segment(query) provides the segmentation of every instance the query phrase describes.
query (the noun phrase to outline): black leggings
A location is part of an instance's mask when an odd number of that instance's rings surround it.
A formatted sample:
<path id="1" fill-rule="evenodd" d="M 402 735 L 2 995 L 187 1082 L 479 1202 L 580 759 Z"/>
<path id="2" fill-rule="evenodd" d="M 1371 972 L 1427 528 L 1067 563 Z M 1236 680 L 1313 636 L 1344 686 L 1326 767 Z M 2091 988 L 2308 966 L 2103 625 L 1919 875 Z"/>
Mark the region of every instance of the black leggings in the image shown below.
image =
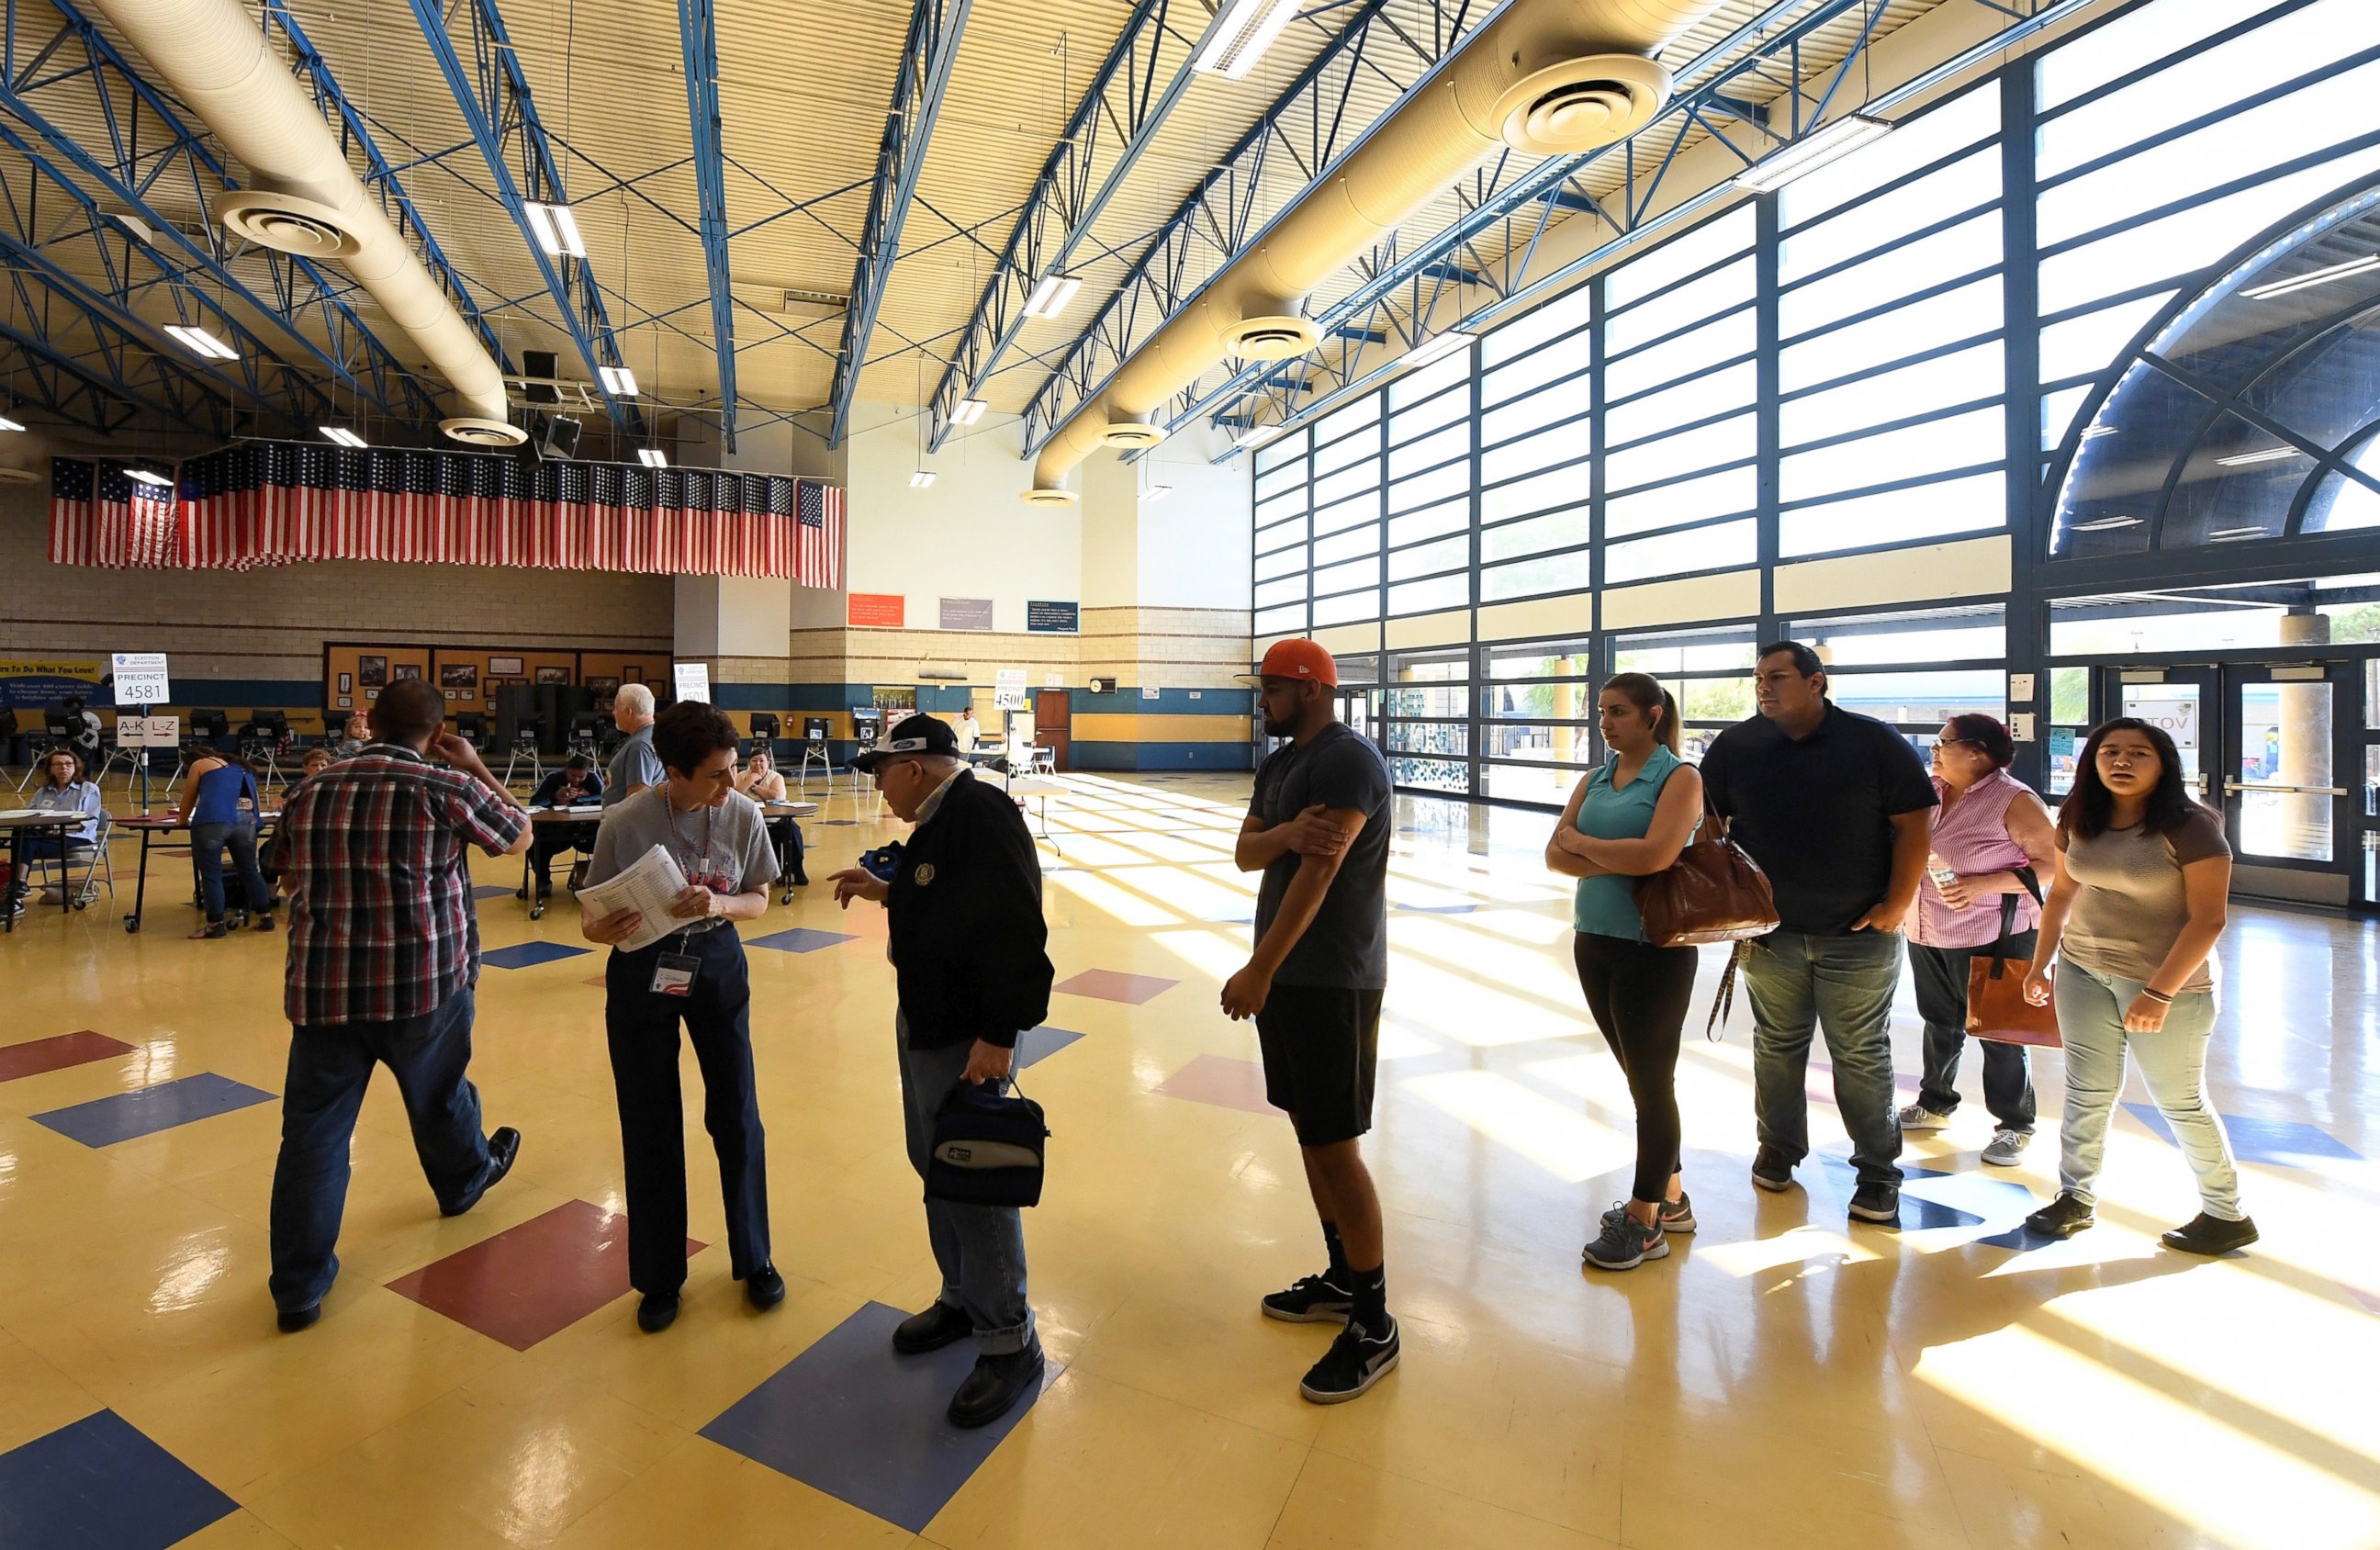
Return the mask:
<path id="1" fill-rule="evenodd" d="M 1682 1126 L 1674 1088 L 1683 1023 L 1698 963 L 1698 950 L 1691 946 L 1664 947 L 1583 931 L 1574 935 L 1574 960 L 1587 1006 L 1627 1079 L 1637 1117 L 1637 1159 L 1633 1188 L 1633 1198 L 1650 1203 L 1664 1199 L 1669 1179 L 1681 1169 Z"/>

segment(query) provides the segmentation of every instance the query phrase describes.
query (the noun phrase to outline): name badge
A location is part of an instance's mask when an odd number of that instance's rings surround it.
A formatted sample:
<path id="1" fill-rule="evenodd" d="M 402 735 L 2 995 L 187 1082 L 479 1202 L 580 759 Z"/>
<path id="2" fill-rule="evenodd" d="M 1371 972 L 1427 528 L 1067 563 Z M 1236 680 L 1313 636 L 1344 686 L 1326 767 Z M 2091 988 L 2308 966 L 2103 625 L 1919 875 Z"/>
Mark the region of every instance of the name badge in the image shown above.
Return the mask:
<path id="1" fill-rule="evenodd" d="M 686 998 L 690 996 L 691 988 L 698 975 L 701 961 L 690 955 L 664 953 L 658 956 L 650 993 Z"/>

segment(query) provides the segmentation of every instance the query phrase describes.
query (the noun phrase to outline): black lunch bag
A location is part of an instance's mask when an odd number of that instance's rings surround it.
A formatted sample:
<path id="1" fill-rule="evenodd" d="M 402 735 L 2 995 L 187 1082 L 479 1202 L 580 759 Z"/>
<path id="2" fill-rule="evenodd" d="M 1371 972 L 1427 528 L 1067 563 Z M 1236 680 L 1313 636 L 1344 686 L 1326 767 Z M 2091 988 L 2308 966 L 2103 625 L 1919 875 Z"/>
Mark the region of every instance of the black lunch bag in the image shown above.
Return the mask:
<path id="1" fill-rule="evenodd" d="M 1041 1106 L 1018 1093 L 1003 1094 L 998 1083 L 964 1084 L 953 1090 L 936 1117 L 924 1191 L 927 1198 L 957 1204 L 1014 1207 L 1036 1206 L 1041 1195 L 1048 1132 Z"/>

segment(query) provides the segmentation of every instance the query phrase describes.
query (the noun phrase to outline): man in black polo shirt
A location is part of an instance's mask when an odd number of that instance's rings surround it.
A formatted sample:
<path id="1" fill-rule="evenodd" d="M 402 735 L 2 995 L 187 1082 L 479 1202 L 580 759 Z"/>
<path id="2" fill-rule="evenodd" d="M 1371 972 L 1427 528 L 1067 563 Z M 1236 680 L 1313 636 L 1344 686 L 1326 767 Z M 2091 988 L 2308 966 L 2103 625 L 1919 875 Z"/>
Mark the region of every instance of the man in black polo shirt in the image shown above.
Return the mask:
<path id="1" fill-rule="evenodd" d="M 1925 768 L 1909 744 L 1889 726 L 1831 705 L 1821 660 L 1805 645 L 1784 641 L 1760 649 L 1755 687 L 1758 714 L 1717 737 L 1700 766 L 1711 804 L 1771 880 L 1781 925 L 1751 944 L 1743 976 L 1755 1020 L 1754 1067 L 1759 1148 L 1752 1171 L 1754 1183 L 1772 1193 L 1791 1188 L 1793 1169 L 1807 1154 L 1806 1064 L 1815 1025 L 1824 1028 L 1837 1103 L 1852 1143 L 1858 1182 L 1848 1211 L 1857 1219 L 1897 1221 L 1901 1144 L 1889 1041 L 1891 1005 L 1900 971 L 1900 923 L 1912 903 L 1924 871 L 1937 798 Z"/>
<path id="2" fill-rule="evenodd" d="M 1227 981 L 1220 1001 L 1229 1017 L 1256 1020 L 1269 1101 L 1291 1117 L 1329 1255 L 1328 1269 L 1262 1299 L 1264 1315 L 1291 1322 L 1344 1322 L 1342 1332 L 1300 1384 L 1301 1395 L 1313 1403 L 1334 1403 L 1358 1397 L 1395 1367 L 1401 1355 L 1397 1324 L 1386 1311 L 1382 1217 L 1376 1189 L 1361 1156 L 1359 1138 L 1370 1128 L 1378 1036 L 1387 967 L 1385 883 L 1390 842 L 1391 786 L 1380 750 L 1333 716 L 1336 663 L 1311 639 L 1276 641 L 1255 676 L 1268 735 L 1292 740 L 1264 758 L 1234 854 L 1240 870 L 1262 870 L 1251 960 Z"/>

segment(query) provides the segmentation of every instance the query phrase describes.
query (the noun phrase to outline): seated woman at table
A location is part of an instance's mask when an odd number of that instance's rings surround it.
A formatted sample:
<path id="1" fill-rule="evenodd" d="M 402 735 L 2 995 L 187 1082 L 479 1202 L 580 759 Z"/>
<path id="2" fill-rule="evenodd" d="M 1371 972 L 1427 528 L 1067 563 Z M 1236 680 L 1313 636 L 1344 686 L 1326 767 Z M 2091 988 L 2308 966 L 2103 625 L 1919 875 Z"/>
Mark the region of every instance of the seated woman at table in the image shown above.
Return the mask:
<path id="1" fill-rule="evenodd" d="M 86 814 L 85 821 L 63 830 L 13 833 L 15 860 L 6 901 L 0 901 L 0 913 L 15 914 L 28 890 L 22 863 L 37 859 L 62 860 L 68 867 L 85 859 L 95 843 L 102 805 L 99 785 L 84 778 L 84 761 L 69 746 L 54 748 L 42 760 L 43 781 L 32 793 L 29 805 L 36 811 Z"/>
<path id="2" fill-rule="evenodd" d="M 564 768 L 546 777 L 532 794 L 531 806 L 550 807 L 593 806 L 601 797 L 604 784 L 586 755 L 572 755 Z M 599 826 L 595 820 L 583 824 L 538 824 L 530 853 L 539 900 L 551 897 L 550 869 L 552 858 L 563 851 L 573 849 L 590 854 Z"/>
<path id="3" fill-rule="evenodd" d="M 787 802 L 787 788 L 781 771 L 774 769 L 772 757 L 764 740 L 756 742 L 745 768 L 736 780 L 735 790 L 763 805 Z M 765 827 L 778 861 L 779 874 L 789 876 L 795 886 L 808 886 L 804 859 L 805 842 L 797 823 L 793 817 L 771 817 Z"/>
<path id="4" fill-rule="evenodd" d="M 262 804 L 253 769 L 239 756 L 205 752 L 195 758 L 186 777 L 178 803 L 179 811 L 190 826 L 193 862 L 198 876 L 206 919 L 190 939 L 219 939 L 228 935 L 223 856 L 228 848 L 247 896 L 249 917 L 257 931 L 274 930 L 273 895 L 259 866 L 257 835 Z"/>
<path id="5" fill-rule="evenodd" d="M 347 717 L 341 739 L 332 750 L 333 760 L 342 760 L 352 757 L 360 753 L 371 741 L 367 719 L 360 713 Z"/>
<path id="6" fill-rule="evenodd" d="M 320 745 L 306 750 L 298 777 L 300 781 L 310 778 L 329 768 L 334 761 L 332 750 Z"/>

